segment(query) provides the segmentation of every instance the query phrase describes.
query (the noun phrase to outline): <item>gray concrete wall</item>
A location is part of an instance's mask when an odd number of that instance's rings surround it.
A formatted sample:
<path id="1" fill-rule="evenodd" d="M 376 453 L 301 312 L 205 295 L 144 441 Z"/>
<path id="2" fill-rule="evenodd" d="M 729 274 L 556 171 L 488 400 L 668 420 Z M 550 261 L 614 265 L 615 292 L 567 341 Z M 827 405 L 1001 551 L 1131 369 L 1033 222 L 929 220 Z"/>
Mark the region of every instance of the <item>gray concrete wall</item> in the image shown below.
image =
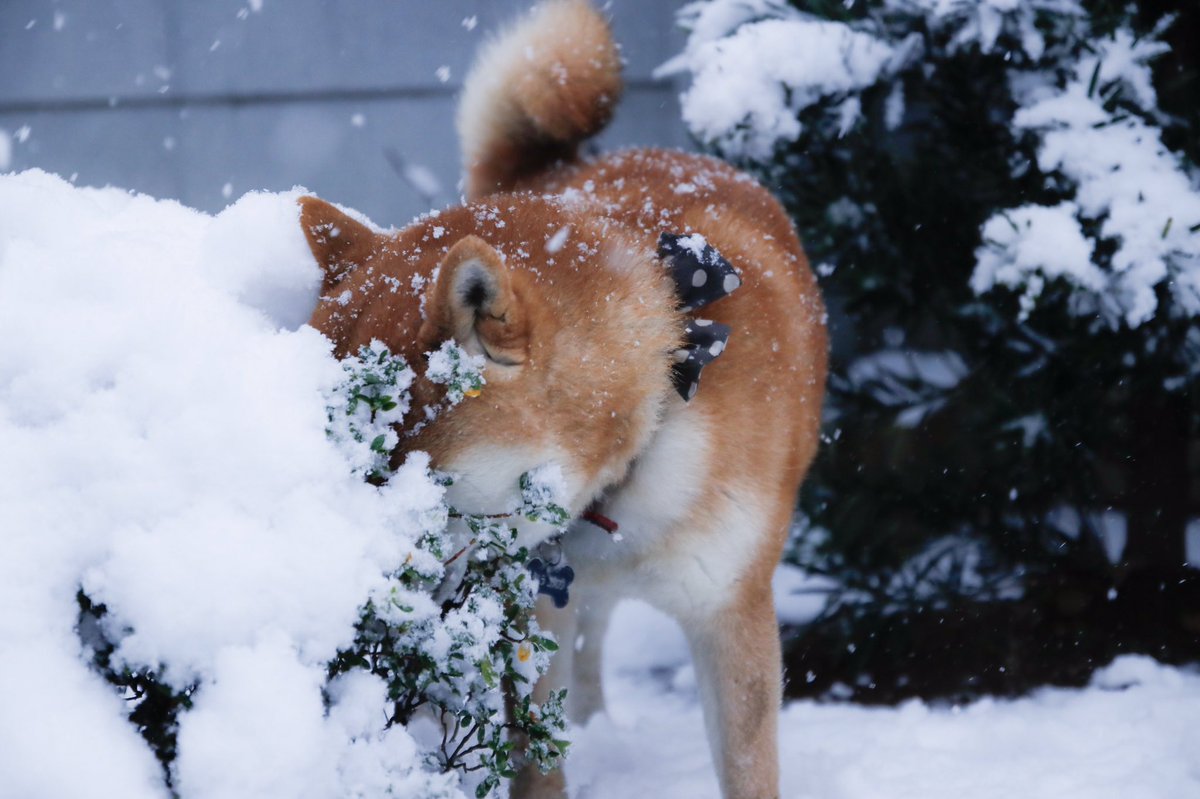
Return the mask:
<path id="1" fill-rule="evenodd" d="M 528 0 L 15 0 L 0 0 L 0 126 L 10 141 L 8 170 L 39 167 L 87 185 L 116 185 L 213 211 L 250 189 L 281 190 L 300 184 L 326 198 L 361 209 L 382 224 L 399 224 L 430 206 L 458 199 L 459 162 L 452 124 L 456 94 L 478 44 L 492 30 L 530 4 Z M 672 21 L 678 3 L 667 0 L 611 0 L 606 6 L 627 59 L 625 100 L 599 145 L 651 144 L 687 146 L 678 112 L 678 86 L 651 79 L 652 69 L 680 49 L 683 37 Z M 440 188 L 430 197 L 402 173 L 417 165 L 432 174 Z"/>

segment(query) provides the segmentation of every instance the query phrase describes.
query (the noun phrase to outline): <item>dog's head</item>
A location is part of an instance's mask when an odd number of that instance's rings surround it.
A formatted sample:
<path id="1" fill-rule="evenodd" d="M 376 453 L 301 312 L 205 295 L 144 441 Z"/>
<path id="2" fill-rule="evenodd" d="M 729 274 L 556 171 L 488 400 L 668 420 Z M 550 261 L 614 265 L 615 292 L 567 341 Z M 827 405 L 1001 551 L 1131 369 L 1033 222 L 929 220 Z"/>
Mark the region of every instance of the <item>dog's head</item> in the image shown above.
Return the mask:
<path id="1" fill-rule="evenodd" d="M 436 467 L 456 475 L 451 503 L 467 512 L 492 512 L 516 492 L 520 474 L 551 462 L 562 467 L 570 511 L 577 514 L 606 487 L 619 481 L 653 433 L 670 393 L 670 354 L 678 345 L 682 328 L 670 279 L 643 242 L 632 241 L 584 208 L 549 199 L 515 194 L 444 211 L 395 233 L 375 232 L 315 197 L 302 200 L 302 224 L 313 253 L 325 271 L 324 291 L 310 323 L 332 340 L 341 356 L 376 338 L 407 359 L 418 373 L 409 425 L 424 419 L 424 407 L 438 407 L 444 389 L 424 378 L 424 357 L 449 339 L 485 360 L 483 392 L 439 413 L 417 432 L 402 435 L 401 451 L 429 451 Z"/>

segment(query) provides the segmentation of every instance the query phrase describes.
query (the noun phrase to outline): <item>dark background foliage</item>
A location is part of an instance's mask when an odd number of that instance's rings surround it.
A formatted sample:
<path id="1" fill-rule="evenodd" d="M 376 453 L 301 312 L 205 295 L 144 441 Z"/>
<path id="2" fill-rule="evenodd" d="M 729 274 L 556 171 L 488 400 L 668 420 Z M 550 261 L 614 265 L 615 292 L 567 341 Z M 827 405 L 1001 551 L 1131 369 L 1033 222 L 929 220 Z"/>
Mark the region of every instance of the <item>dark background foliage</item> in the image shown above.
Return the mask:
<path id="1" fill-rule="evenodd" d="M 999 290 L 977 297 L 968 286 L 983 223 L 998 210 L 1028 203 L 1055 205 L 1069 188 L 1059 176 L 1038 171 L 1034 138 L 1011 130 L 1012 98 L 1007 88 L 1005 41 L 988 54 L 970 47 L 948 55 L 916 16 L 888 20 L 892 31 L 917 32 L 939 56 L 934 72 L 911 68 L 901 74 L 907 110 L 898 129 L 885 125 L 886 85 L 863 96 L 863 122 L 842 136 L 830 130 L 825 107 L 804 114 L 805 134 L 759 170 L 792 212 L 813 263 L 821 265 L 834 333 L 825 443 L 802 495 L 803 524 L 790 558 L 836 585 L 825 612 L 815 623 L 790 631 L 787 657 L 793 694 L 820 693 L 841 682 L 864 701 L 891 701 L 908 695 L 959 696 L 984 691 L 1012 694 L 1046 682 L 1078 684 L 1119 652 L 1147 652 L 1173 662 L 1200 658 L 1200 572 L 1185 560 L 1187 521 L 1200 514 L 1197 465 L 1200 445 L 1194 369 L 1200 358 L 1186 336 L 1194 321 L 1161 314 L 1134 330 L 1067 313 L 1069 286 L 1051 283 L 1029 319 L 1017 322 L 1017 296 Z M 1131 7 L 1115 2 L 1089 2 L 1090 28 L 1063 39 L 1063 47 L 1080 47 L 1126 22 L 1145 34 L 1167 13 L 1178 17 L 1163 37 L 1173 48 L 1154 65 L 1165 143 L 1194 167 L 1200 155 L 1200 8 L 1166 0 Z M 899 376 L 856 372 L 853 364 L 880 352 L 933 353 L 962 373 L 948 388 L 919 379 L 920 364 Z M 880 13 L 876 3 L 794 2 L 794 6 L 827 19 L 850 20 Z M 1115 558 L 1105 548 L 1103 528 L 1123 516 L 1128 542 Z M 857 213 L 830 214 L 830 205 L 847 200 Z M 1099 262 L 1112 253 L 1101 240 Z"/>

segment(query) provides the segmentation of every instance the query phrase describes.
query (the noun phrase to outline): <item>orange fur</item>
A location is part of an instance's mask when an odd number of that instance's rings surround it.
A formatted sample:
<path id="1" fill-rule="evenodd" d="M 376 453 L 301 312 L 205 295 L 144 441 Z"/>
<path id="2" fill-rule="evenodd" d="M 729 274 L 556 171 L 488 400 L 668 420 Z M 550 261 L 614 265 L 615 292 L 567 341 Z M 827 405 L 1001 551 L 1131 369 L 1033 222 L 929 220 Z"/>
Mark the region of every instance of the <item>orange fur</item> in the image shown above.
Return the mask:
<path id="1" fill-rule="evenodd" d="M 799 241 L 785 213 L 768 192 L 746 175 L 715 159 L 665 150 L 630 150 L 583 162 L 569 160 L 577 143 L 606 120 L 619 82 L 614 46 L 603 19 L 583 0 L 551 0 L 491 47 L 480 64 L 493 71 L 468 78 L 461 118 L 472 202 L 421 218 L 395 234 L 376 233 L 315 197 L 302 199 L 302 225 L 328 279 L 310 324 L 331 338 L 340 357 L 377 338 L 414 364 L 448 337 L 488 359 L 484 393 L 443 414 L 403 445 L 430 452 L 436 465 L 461 474 L 454 503 L 466 510 L 490 510 L 521 473 L 552 459 L 564 467 L 575 515 L 596 501 L 623 526 L 620 544 L 588 525 L 573 526 L 563 544 L 579 577 L 567 612 L 539 611 L 563 641 L 587 630 L 583 649 L 562 646 L 549 679 L 579 677 L 572 716 L 581 720 L 601 705 L 595 684 L 604 613 L 618 595 L 642 596 L 679 619 L 691 643 L 723 794 L 731 799 L 777 796 L 776 714 L 780 699 L 779 652 L 770 579 L 784 544 L 798 487 L 816 451 L 827 354 L 823 305 Z M 653 249 L 660 232 L 700 233 L 739 270 L 742 287 L 700 313 L 733 328 L 725 353 L 705 369 L 696 399 L 684 404 L 670 385 L 670 358 L 684 327 L 670 282 Z M 562 796 L 562 778 L 521 774 L 513 796 Z M 413 388 L 418 405 L 436 401 L 440 389 L 421 379 Z M 671 465 L 691 455 L 685 481 Z M 537 45 L 529 57 L 505 58 L 530 43 Z M 568 42 L 584 41 L 586 57 L 572 55 Z"/>
<path id="2" fill-rule="evenodd" d="M 499 36 L 490 39 L 479 55 L 459 106 L 458 127 L 463 146 L 468 197 L 474 199 L 491 192 L 509 190 L 517 180 L 536 175 L 555 160 L 573 158 L 577 142 L 599 131 L 608 121 L 621 92 L 620 57 L 606 21 L 592 10 L 587 0 L 554 0 L 540 4 Z"/>

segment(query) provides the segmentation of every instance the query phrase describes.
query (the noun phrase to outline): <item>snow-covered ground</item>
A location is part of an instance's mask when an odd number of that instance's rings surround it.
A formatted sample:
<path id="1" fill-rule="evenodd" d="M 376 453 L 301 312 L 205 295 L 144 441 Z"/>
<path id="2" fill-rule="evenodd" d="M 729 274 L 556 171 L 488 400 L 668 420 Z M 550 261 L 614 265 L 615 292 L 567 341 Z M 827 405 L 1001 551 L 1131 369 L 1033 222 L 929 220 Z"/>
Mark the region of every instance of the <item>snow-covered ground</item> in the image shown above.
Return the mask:
<path id="1" fill-rule="evenodd" d="M 914 700 L 892 709 L 799 700 L 786 705 L 781 721 L 782 796 L 788 799 L 1164 799 L 1200 797 L 1200 674 L 1171 668 L 1144 657 L 1124 657 L 1099 673 L 1087 689 L 1046 689 L 1016 701 L 984 699 L 965 706 L 930 705 Z M 673 622 L 645 605 L 629 602 L 618 607 L 606 640 L 605 687 L 609 711 L 578 732 L 567 768 L 573 799 L 718 799 L 717 788 L 684 639 Z"/>

